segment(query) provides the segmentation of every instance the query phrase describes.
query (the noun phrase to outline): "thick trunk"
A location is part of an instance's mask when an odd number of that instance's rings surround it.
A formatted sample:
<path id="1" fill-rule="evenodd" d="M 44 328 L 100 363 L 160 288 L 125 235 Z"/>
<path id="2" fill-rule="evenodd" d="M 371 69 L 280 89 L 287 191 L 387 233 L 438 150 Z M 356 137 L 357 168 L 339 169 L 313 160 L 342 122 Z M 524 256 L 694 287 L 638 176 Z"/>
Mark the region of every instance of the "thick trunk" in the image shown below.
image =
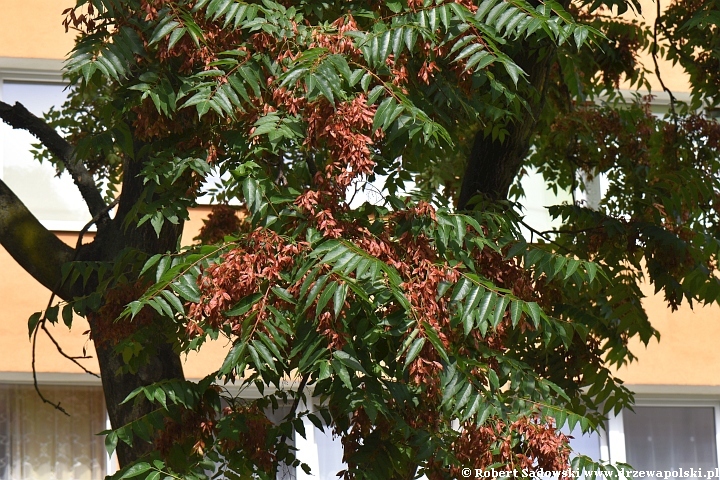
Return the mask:
<path id="1" fill-rule="evenodd" d="M 173 352 L 171 345 L 158 340 L 152 347 L 155 351 L 151 354 L 148 362 L 139 368 L 137 374 L 127 373 L 119 373 L 125 364 L 121 355 L 114 351 L 114 343 L 96 342 L 96 350 L 101 372 L 102 383 L 109 417 L 113 428 L 121 427 L 150 413 L 155 407 L 147 401 L 138 402 L 132 401 L 122 404 L 123 400 L 134 390 L 138 387 L 169 379 L 183 379 L 184 375 L 179 355 Z M 136 437 L 131 447 L 120 441 L 117 446 L 117 453 L 119 462 L 121 466 L 125 465 L 140 458 L 154 450 L 155 446 Z M 98 325 L 107 324 L 115 319 L 100 318 L 98 314 L 91 314 L 89 318 L 91 329 L 95 330 L 99 329 Z"/>
<path id="2" fill-rule="evenodd" d="M 149 339 L 147 335 L 142 339 L 146 343 L 144 353 L 148 360 L 135 373 L 120 373 L 125 363 L 122 356 L 113 349 L 119 339 L 112 329 L 118 329 L 126 335 L 135 328 L 116 324 L 114 318 L 104 318 L 105 308 L 88 316 L 95 343 L 109 418 L 113 429 L 117 429 L 151 412 L 155 407 L 146 401 L 139 403 L 132 401 L 121 405 L 122 401 L 136 388 L 169 379 L 185 379 L 179 355 L 173 351 L 172 346 L 161 333 Z M 127 229 L 123 226 L 135 203 L 140 198 L 144 187 L 143 179 L 139 174 L 143 164 L 138 161 L 131 161 L 126 164 L 121 198 L 115 218 L 108 224 L 99 229 L 94 241 L 81 249 L 79 259 L 113 262 L 124 249 L 133 248 L 150 255 L 175 251 L 183 226 L 166 223 L 158 236 L 149 222 L 139 227 L 135 226 L 136 219 L 130 219 Z M 118 459 L 121 466 L 137 460 L 153 450 L 155 446 L 135 437 L 132 447 L 118 441 L 117 449 Z M 155 333 L 163 330 L 160 324 L 169 320 L 157 317 L 152 320 Z M 114 316 L 118 309 L 107 309 L 113 312 L 110 316 Z M 118 322 L 132 322 L 126 318 Z"/>
<path id="3" fill-rule="evenodd" d="M 535 133 L 539 118 L 545 105 L 546 90 L 551 69 L 555 56 L 555 49 L 551 45 L 543 48 L 525 49 L 525 53 L 516 58 L 517 63 L 526 72 L 530 93 L 526 99 L 529 109 L 524 115 L 506 126 L 508 133 L 503 141 L 493 139 L 489 136 L 485 136 L 482 130 L 477 133 L 465 170 L 461 190 L 458 201 L 458 208 L 462 210 L 468 207 L 468 203 L 475 195 L 482 195 L 491 200 L 499 200 L 507 198 L 508 191 L 521 168 L 524 160 L 528 154 L 532 138 Z"/>

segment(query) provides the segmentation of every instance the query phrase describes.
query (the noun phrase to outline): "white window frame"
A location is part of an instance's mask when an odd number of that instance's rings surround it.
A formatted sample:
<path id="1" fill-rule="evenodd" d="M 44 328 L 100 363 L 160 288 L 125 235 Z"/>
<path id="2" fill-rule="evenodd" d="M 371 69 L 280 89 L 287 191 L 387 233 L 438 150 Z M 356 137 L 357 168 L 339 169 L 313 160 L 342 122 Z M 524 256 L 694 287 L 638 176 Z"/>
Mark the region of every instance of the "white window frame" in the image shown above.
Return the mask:
<path id="1" fill-rule="evenodd" d="M 637 385 L 627 387 L 636 393 L 635 398 L 635 407 L 712 407 L 714 411 L 714 423 L 716 450 L 716 467 L 720 467 L 720 386 L 692 386 L 670 385 L 659 386 L 647 385 Z M 623 415 L 622 411 L 616 416 L 610 416 L 608 420 L 607 435 L 607 456 L 602 459 L 615 463 L 625 463 L 627 458 L 625 446 L 625 437 Z"/>

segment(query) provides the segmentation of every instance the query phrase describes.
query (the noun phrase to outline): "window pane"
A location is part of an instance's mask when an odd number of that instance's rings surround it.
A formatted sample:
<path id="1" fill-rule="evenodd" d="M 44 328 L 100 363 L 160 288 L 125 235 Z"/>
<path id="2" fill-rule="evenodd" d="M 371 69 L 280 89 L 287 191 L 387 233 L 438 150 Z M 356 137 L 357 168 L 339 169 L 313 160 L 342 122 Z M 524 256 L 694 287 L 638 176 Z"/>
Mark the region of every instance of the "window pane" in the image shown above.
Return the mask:
<path id="1" fill-rule="evenodd" d="M 1 177 L 38 219 L 47 222 L 56 222 L 50 228 L 61 228 L 62 222 L 76 222 L 80 227 L 90 219 L 90 215 L 78 190 L 67 172 L 58 179 L 53 165 L 37 163 L 30 152 L 31 145 L 39 141 L 26 131 L 13 129 L 0 121 L 0 133 Z M 66 98 L 65 85 L 56 84 L 15 82 L 6 81 L 1 84 L 2 101 L 11 104 L 19 102 L 36 115 L 40 116 L 52 106 L 60 106 Z"/>
<path id="2" fill-rule="evenodd" d="M 290 405 L 279 405 L 278 409 L 273 411 L 271 408 L 266 409 L 265 413 L 268 419 L 275 424 L 279 424 L 283 422 L 291 411 L 293 407 Z M 295 468 L 282 462 L 278 467 L 278 471 L 276 476 L 276 480 L 295 480 L 297 475 Z M 286 443 L 292 446 L 296 446 L 295 438 L 286 438 Z"/>
<path id="3" fill-rule="evenodd" d="M 713 470 L 717 465 L 715 434 L 715 416 L 713 407 L 635 407 L 635 413 L 628 411 L 623 412 L 624 430 L 627 462 L 638 470 L 664 470 L 693 469 Z"/>
<path id="4" fill-rule="evenodd" d="M 348 468 L 342 461 L 343 453 L 342 444 L 339 437 L 333 437 L 330 427 L 326 427 L 325 431 L 315 430 L 315 439 L 318 451 L 319 469 L 317 473 L 319 480 L 338 480 L 337 473 Z"/>
<path id="5" fill-rule="evenodd" d="M 570 441 L 570 445 L 573 451 L 573 456 L 585 455 L 596 461 L 600 461 L 600 437 L 598 433 L 594 432 L 583 434 L 579 427 L 575 431 L 571 432 L 572 439 Z"/>
<path id="6" fill-rule="evenodd" d="M 53 387 L 43 386 L 43 393 L 50 398 L 59 402 L 70 413 L 69 417 L 42 402 L 32 386 L 18 385 L 0 386 L 0 480 L 101 480 L 106 474 L 106 454 L 103 438 L 96 434 L 105 429 L 106 417 L 102 388 L 97 387 Z"/>

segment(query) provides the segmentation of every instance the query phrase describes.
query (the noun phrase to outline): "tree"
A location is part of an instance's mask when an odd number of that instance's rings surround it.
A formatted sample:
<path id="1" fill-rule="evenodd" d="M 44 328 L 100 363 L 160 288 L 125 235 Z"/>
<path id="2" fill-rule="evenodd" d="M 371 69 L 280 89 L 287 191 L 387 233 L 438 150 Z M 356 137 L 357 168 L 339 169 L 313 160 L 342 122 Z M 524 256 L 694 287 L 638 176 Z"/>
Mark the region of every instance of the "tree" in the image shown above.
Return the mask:
<path id="1" fill-rule="evenodd" d="M 99 359 L 112 430 L 106 439 L 123 466 L 117 477 L 186 477 L 273 478 L 280 463 L 298 465 L 286 438 L 302 432 L 302 416 L 342 437 L 348 478 L 455 478 L 462 467 L 560 470 L 568 465 L 570 449 L 560 426 L 596 429 L 607 413 L 631 405 L 632 395 L 610 369 L 632 360 L 628 339 L 657 337 L 642 307 L 639 283 L 650 280 L 674 309 L 683 301 L 717 301 L 718 125 L 694 111 L 712 95 L 716 6 L 677 2 L 653 29 L 615 17 L 607 9 L 640 9 L 639 4 L 615 0 L 580 3 L 520 0 L 340 2 L 81 0 L 66 12 L 66 26 L 81 32 L 66 67 L 73 88 L 67 105 L 40 120 L 18 105 L 0 104 L 0 117 L 12 126 L 30 130 L 44 144 L 38 155 L 71 173 L 98 227 L 94 242 L 71 249 L 46 232 L 5 185 L 0 183 L 0 241 L 16 260 L 63 301 L 62 317 L 69 322 L 73 311 L 88 318 Z M 647 85 L 636 56 L 643 48 L 658 56 L 658 34 L 671 44 L 666 53 L 691 69 L 696 103 L 685 108 L 675 104 L 668 119 L 655 118 L 642 98 L 627 102 L 617 94 L 621 79 Z M 605 173 L 611 187 L 595 209 L 579 203 L 550 208 L 564 226 L 523 239 L 523 217 L 512 200 L 522 195 L 517 179 L 530 167 L 538 169 L 551 188 L 574 192 L 585 187 L 581 179 Z M 213 169 L 224 179 L 212 193 L 216 201 L 242 200 L 242 220 L 227 205 L 214 211 L 196 246 L 178 248 L 182 225 Z M 234 343 L 219 371 L 198 383 L 184 381 L 178 355 L 222 335 Z M 349 208 L 347 191 L 378 175 L 387 175 L 385 204 Z M 264 395 L 259 401 L 242 401 L 220 386 L 227 382 L 257 386 Z M 31 317 L 31 333 L 58 319 L 58 305 Z M 290 404 L 290 414 L 276 426 L 265 412 Z M 301 401 L 313 396 L 320 400 L 320 411 L 311 414 Z M 701 34 L 688 35 L 688 25 L 706 25 Z M 418 188 L 409 196 L 401 192 L 411 179 Z M 704 64 L 687 60 L 700 54 Z"/>

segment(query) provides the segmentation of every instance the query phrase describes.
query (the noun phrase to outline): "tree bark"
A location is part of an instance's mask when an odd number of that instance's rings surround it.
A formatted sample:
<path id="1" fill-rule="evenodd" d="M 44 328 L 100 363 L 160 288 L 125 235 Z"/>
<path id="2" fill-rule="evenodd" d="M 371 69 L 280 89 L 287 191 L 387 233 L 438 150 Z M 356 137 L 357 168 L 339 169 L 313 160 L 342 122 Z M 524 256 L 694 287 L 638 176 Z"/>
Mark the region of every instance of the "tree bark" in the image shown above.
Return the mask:
<path id="1" fill-rule="evenodd" d="M 130 373 L 119 373 L 125 364 L 121 355 L 116 352 L 112 343 L 102 343 L 96 342 L 96 351 L 100 367 L 102 383 L 109 417 L 112 427 L 116 429 L 142 417 L 148 414 L 156 408 L 147 400 L 129 402 L 121 404 L 130 393 L 140 386 L 144 386 L 168 379 L 185 379 L 179 355 L 173 351 L 172 346 L 162 341 L 157 341 L 152 347 L 155 351 L 145 365 L 141 366 L 136 374 Z M 155 446 L 136 437 L 131 447 L 120 441 L 117 446 L 117 454 L 120 466 L 126 465 L 148 454 L 154 450 Z M 99 314 L 90 314 L 88 318 L 91 329 L 97 331 L 99 324 L 107 325 L 115 319 L 99 318 Z"/>
<path id="2" fill-rule="evenodd" d="M 530 93 L 526 99 L 529 109 L 524 116 L 517 118 L 506 126 L 508 133 L 503 141 L 493 139 L 481 130 L 475 135 L 473 146 L 465 170 L 458 202 L 458 210 L 464 210 L 470 206 L 469 202 L 475 195 L 481 195 L 492 201 L 506 199 L 510 187 L 517 176 L 528 153 L 532 138 L 536 131 L 538 120 L 544 108 L 548 82 L 556 51 L 554 45 L 531 49 L 526 44 L 522 54 L 516 56 L 516 62 L 526 73 Z"/>
<path id="3" fill-rule="evenodd" d="M 137 373 L 120 373 L 125 362 L 120 354 L 114 350 L 114 342 L 95 342 L 108 413 L 113 430 L 121 427 L 151 412 L 155 407 L 148 401 L 121 403 L 136 388 L 171 379 L 185 379 L 179 355 L 162 335 L 158 334 L 152 338 L 144 338 L 148 343 L 146 347 L 147 362 L 140 367 Z M 129 247 L 150 255 L 175 251 L 182 232 L 182 224 L 176 225 L 166 222 L 159 236 L 148 222 L 136 228 L 134 218 L 127 220 L 144 189 L 143 177 L 139 175 L 143 166 L 143 160 L 127 160 L 124 167 L 122 191 L 116 215 L 109 224 L 99 227 L 95 240 L 81 249 L 79 258 L 111 262 L 117 258 L 121 251 Z M 117 448 L 118 459 L 121 466 L 137 460 L 154 450 L 154 445 L 136 438 L 131 447 L 119 441 Z M 93 335 L 103 335 L 102 329 L 113 324 L 115 318 L 101 318 L 104 313 L 102 309 L 88 317 Z M 154 322 L 165 322 L 169 320 L 155 316 Z M 119 321 L 127 322 L 132 320 L 124 319 Z"/>

